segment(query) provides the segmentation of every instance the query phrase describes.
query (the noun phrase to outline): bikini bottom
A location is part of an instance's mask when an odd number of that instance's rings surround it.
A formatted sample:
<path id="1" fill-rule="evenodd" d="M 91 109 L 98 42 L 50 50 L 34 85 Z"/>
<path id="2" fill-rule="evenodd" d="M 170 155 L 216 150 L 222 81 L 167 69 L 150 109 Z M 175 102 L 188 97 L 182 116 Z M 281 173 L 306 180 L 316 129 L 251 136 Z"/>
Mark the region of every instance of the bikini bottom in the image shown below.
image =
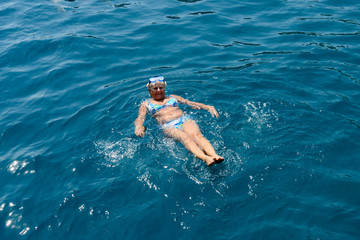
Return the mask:
<path id="1" fill-rule="evenodd" d="M 161 126 L 162 129 L 175 128 L 180 129 L 178 130 L 182 130 L 183 126 L 183 124 L 186 120 L 191 119 L 190 116 L 186 115 L 184 115 L 179 118 L 166 123 L 162 125 Z"/>

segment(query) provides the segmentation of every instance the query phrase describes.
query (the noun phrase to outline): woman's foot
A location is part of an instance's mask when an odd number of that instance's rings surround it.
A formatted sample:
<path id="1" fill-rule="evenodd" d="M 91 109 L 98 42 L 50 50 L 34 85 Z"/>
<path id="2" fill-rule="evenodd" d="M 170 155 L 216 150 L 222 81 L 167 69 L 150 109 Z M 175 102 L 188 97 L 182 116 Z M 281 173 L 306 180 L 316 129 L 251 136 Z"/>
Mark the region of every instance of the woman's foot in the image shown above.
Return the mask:
<path id="1" fill-rule="evenodd" d="M 204 160 L 208 166 L 210 166 L 215 163 L 216 163 L 213 157 L 207 156 L 206 156 Z"/>
<path id="2" fill-rule="evenodd" d="M 224 161 L 224 158 L 218 155 L 213 155 L 215 156 L 206 156 L 205 161 L 208 166 L 210 166 L 215 163 L 220 163 Z"/>
<path id="3" fill-rule="evenodd" d="M 224 161 L 224 158 L 216 154 L 211 156 L 215 162 L 216 163 L 220 163 Z"/>

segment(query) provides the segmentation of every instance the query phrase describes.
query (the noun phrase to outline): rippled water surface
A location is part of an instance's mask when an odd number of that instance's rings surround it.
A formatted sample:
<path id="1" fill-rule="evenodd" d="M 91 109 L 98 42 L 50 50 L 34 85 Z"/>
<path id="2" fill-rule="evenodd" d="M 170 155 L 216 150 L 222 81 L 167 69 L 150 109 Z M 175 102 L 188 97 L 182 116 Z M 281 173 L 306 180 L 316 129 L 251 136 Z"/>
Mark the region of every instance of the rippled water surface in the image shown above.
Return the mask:
<path id="1" fill-rule="evenodd" d="M 16 0 L 0 2 L 0 101 L 0 239 L 306 239 L 360 239 L 360 142 L 360 81 L 359 66 L 360 4 L 356 1 L 315 0 L 303 1 L 294 0 L 246 1 L 183 0 L 153 1 L 69 0 L 35 1 Z M 167 77 L 167 94 L 177 94 L 191 100 L 215 106 L 221 115 L 217 120 L 204 110 L 194 110 L 186 106 L 180 107 L 197 121 L 203 133 L 226 160 L 221 164 L 209 167 L 189 153 L 181 144 L 163 136 L 153 119 L 146 117 L 146 138 L 136 138 L 133 125 L 141 102 L 148 97 L 146 79 L 159 73 Z"/>

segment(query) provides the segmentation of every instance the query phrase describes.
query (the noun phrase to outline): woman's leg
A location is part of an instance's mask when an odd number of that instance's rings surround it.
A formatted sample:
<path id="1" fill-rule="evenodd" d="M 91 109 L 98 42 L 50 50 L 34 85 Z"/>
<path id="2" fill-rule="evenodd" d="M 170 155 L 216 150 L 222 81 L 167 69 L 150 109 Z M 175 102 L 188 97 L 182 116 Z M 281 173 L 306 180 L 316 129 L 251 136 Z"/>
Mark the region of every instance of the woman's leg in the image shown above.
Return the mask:
<path id="1" fill-rule="evenodd" d="M 196 122 L 192 120 L 187 120 L 183 125 L 183 131 L 191 137 L 196 143 L 199 147 L 205 151 L 207 155 L 213 157 L 215 162 L 218 163 L 223 162 L 224 158 L 218 155 L 208 140 L 202 135 L 200 130 Z"/>
<path id="2" fill-rule="evenodd" d="M 191 152 L 198 158 L 201 159 L 206 162 L 206 164 L 210 166 L 214 163 L 215 163 L 215 159 L 212 157 L 208 156 L 201 150 L 197 144 L 188 134 L 181 130 L 174 128 L 166 128 L 168 129 L 164 129 L 164 133 L 168 136 L 173 138 L 179 141 Z"/>

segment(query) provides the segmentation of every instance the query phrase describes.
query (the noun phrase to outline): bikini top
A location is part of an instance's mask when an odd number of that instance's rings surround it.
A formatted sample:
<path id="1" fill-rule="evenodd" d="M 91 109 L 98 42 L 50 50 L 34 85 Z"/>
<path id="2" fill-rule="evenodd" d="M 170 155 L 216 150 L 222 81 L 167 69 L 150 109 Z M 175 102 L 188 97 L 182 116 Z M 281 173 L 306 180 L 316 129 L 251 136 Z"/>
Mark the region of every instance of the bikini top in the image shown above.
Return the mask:
<path id="1" fill-rule="evenodd" d="M 170 97 L 170 98 L 166 104 L 162 105 L 158 104 L 154 104 L 150 103 L 149 98 L 148 101 L 148 109 L 150 114 L 153 115 L 155 114 L 162 109 L 163 109 L 169 106 L 176 107 L 178 106 L 178 101 L 174 97 Z"/>

